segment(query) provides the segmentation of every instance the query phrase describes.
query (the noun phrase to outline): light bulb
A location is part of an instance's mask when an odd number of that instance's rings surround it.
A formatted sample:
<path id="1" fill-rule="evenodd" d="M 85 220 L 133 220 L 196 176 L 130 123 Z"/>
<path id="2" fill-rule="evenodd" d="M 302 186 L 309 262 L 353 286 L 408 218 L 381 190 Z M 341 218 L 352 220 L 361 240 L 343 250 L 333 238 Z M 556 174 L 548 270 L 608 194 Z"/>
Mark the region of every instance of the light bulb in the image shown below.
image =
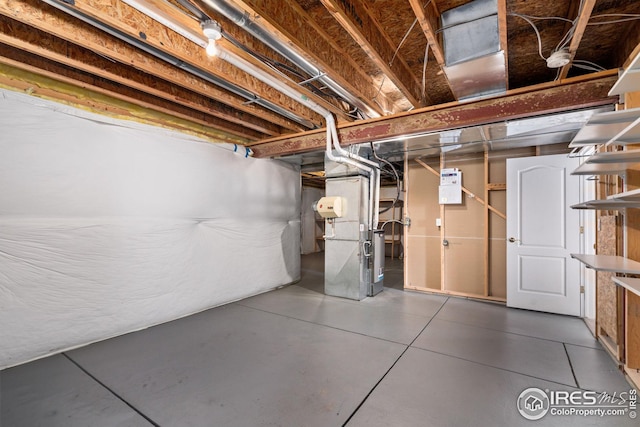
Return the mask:
<path id="1" fill-rule="evenodd" d="M 214 39 L 209 39 L 209 41 L 206 47 L 206 52 L 208 56 L 216 56 L 218 52 L 218 48 L 216 45 L 216 40 Z"/>

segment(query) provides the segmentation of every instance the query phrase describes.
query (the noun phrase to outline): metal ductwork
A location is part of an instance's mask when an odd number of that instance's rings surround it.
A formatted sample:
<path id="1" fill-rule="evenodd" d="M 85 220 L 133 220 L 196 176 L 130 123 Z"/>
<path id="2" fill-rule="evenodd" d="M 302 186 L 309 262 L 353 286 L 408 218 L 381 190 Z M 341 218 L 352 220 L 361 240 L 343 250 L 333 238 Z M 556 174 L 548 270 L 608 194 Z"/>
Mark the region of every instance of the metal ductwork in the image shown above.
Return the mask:
<path id="1" fill-rule="evenodd" d="M 454 94 L 458 100 L 464 100 L 506 92 L 506 63 L 504 53 L 501 49 L 498 22 L 497 0 L 476 0 L 442 13 L 443 45 L 446 65 L 444 69 Z"/>
<path id="2" fill-rule="evenodd" d="M 344 100 L 357 108 L 367 117 L 379 117 L 380 115 L 359 99 L 351 94 L 328 76 L 324 75 L 323 72 L 292 48 L 275 37 L 267 30 L 263 28 L 250 18 L 251 17 L 228 2 L 224 0 L 200 0 L 205 4 L 242 28 L 275 51 L 295 64 L 307 73 L 313 78 L 321 82 L 328 88 Z"/>

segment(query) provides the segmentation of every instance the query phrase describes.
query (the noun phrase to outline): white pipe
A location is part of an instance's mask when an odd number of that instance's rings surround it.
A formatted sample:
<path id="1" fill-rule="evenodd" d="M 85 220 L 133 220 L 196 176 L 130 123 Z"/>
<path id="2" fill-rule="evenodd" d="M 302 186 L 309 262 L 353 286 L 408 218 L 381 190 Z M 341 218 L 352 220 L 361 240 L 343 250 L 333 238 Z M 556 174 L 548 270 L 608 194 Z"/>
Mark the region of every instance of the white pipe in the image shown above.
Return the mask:
<path id="1" fill-rule="evenodd" d="M 251 75 L 284 94 L 306 106 L 325 117 L 327 130 L 327 157 L 331 160 L 339 163 L 348 164 L 366 172 L 369 176 L 370 185 L 369 210 L 369 230 L 375 230 L 379 219 L 379 195 L 380 173 L 378 164 L 362 157 L 351 153 L 345 150 L 340 146 L 337 131 L 335 120 L 331 112 L 307 97 L 261 69 L 224 48 L 216 44 L 215 55 Z M 334 156 L 331 149 L 332 142 L 339 156 Z"/>
<path id="2" fill-rule="evenodd" d="M 334 156 L 332 152 L 332 139 L 334 145 L 336 145 L 337 137 L 337 131 L 334 117 L 330 113 L 326 116 L 327 134 L 327 143 L 326 152 L 328 159 L 338 163 L 349 164 L 367 172 L 369 176 L 369 199 L 368 214 L 369 230 L 372 231 L 376 228 L 377 222 L 375 223 L 377 216 L 374 209 L 377 204 L 375 197 L 376 193 L 375 180 L 374 176 L 379 176 L 379 171 L 376 169 L 357 162 L 351 158 L 343 155 L 338 156 Z"/>
<path id="3" fill-rule="evenodd" d="M 336 127 L 335 126 L 335 121 L 333 121 L 332 131 L 334 143 L 338 152 L 342 155 L 373 166 L 374 174 L 370 177 L 370 181 L 375 181 L 375 187 L 371 193 L 370 204 L 370 209 L 374 212 L 370 217 L 371 224 L 370 226 L 371 230 L 376 229 L 379 221 L 379 211 L 380 189 L 380 173 L 379 164 L 349 152 L 340 146 Z"/>

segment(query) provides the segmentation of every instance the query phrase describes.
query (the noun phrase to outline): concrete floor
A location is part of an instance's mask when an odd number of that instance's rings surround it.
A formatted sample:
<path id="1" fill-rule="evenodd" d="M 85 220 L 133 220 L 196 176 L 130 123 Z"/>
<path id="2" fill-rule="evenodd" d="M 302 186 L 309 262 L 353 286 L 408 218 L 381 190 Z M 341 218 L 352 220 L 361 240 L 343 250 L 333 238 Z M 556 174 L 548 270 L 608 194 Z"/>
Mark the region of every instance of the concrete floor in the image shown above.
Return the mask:
<path id="1" fill-rule="evenodd" d="M 360 302 L 323 296 L 322 256 L 303 256 L 303 277 L 300 283 L 162 325 L 95 344 L 0 372 L 0 427 L 149 426 L 457 426 L 584 425 L 639 426 L 628 415 L 597 417 L 547 415 L 538 421 L 528 421 L 519 414 L 516 404 L 520 392 L 531 387 L 554 391 L 588 390 L 611 393 L 629 392 L 629 385 L 580 319 L 512 309 L 496 304 L 402 291 L 402 262 L 388 260 L 385 292 Z"/>

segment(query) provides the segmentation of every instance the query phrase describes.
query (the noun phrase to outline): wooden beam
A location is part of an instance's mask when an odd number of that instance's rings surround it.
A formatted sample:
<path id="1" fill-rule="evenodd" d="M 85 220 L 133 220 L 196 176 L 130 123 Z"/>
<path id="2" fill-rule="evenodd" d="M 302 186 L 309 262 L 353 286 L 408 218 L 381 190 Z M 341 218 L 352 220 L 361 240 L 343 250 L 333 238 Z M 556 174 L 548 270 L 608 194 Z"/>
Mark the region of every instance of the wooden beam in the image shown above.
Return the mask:
<path id="1" fill-rule="evenodd" d="M 506 183 L 490 183 L 488 184 L 487 185 L 487 190 L 490 191 L 505 191 L 506 189 Z"/>
<path id="2" fill-rule="evenodd" d="M 237 4 L 251 16 L 260 16 L 260 24 L 273 33 L 277 35 L 280 40 L 292 47 L 305 58 L 317 65 L 320 70 L 325 73 L 341 86 L 378 114 L 383 115 L 385 110 L 391 110 L 393 105 L 383 94 L 377 93 L 378 89 L 373 83 L 372 79 L 352 57 L 344 47 L 335 42 L 325 29 L 320 26 L 298 2 L 282 1 L 248 0 L 235 0 Z M 382 108 L 376 103 L 374 99 L 378 100 Z"/>
<path id="3" fill-rule="evenodd" d="M 372 141 L 377 141 L 451 129 L 489 124 L 503 121 L 592 107 L 615 104 L 618 97 L 608 97 L 608 92 L 617 79 L 617 69 L 604 72 L 590 74 L 560 81 L 546 83 L 532 87 L 512 90 L 501 96 L 465 103 L 453 103 L 420 109 L 386 118 L 375 119 L 340 125 L 338 130 L 341 145 L 345 146 Z M 326 146 L 325 130 L 317 130 L 289 136 L 267 139 L 252 147 L 258 157 L 268 157 L 321 150 Z"/>
<path id="4" fill-rule="evenodd" d="M 263 134 L 247 129 L 240 125 L 222 120 L 192 109 L 117 83 L 79 71 L 75 69 L 0 43 L 0 62 L 24 70 L 83 88 L 137 105 L 150 111 L 155 111 L 217 130 L 222 141 L 237 143 L 248 143 Z"/>
<path id="5" fill-rule="evenodd" d="M 119 99 L 88 87 L 81 87 L 75 82 L 55 74 L 46 75 L 39 69 L 36 74 L 24 64 L 15 62 L 10 65 L 6 63 L 10 61 L 5 58 L 0 63 L 0 87 L 14 90 L 23 91 L 31 95 L 46 99 L 52 100 L 83 109 L 117 118 L 144 123 L 184 132 L 212 142 L 219 142 L 223 141 L 241 144 L 247 141 L 240 138 L 235 138 L 216 129 L 158 111 L 153 111 L 123 99 Z"/>
<path id="6" fill-rule="evenodd" d="M 462 191 L 466 194 L 471 198 L 486 206 L 490 210 L 495 213 L 500 217 L 506 220 L 506 215 L 500 211 L 490 205 L 484 200 L 480 198 L 462 185 Z M 439 172 L 434 169 L 430 166 L 419 159 L 415 159 L 416 162 L 422 166 L 435 175 L 440 176 Z"/>
<path id="7" fill-rule="evenodd" d="M 559 77 L 561 79 L 566 78 L 571 67 L 583 36 L 588 22 L 591 16 L 596 0 L 584 0 L 584 2 L 577 18 L 577 22 L 573 26 L 574 30 L 569 47 L 570 62 L 561 69 Z"/>
<path id="8" fill-rule="evenodd" d="M 476 294 L 464 292 L 451 291 L 445 290 L 439 290 L 431 288 L 422 287 L 414 286 L 410 286 L 405 285 L 404 289 L 422 292 L 431 294 L 442 295 L 442 294 L 467 298 L 476 299 L 480 301 L 490 301 L 502 303 L 506 303 L 506 298 L 501 297 L 487 296 Z"/>
<path id="9" fill-rule="evenodd" d="M 289 130 L 298 131 L 303 129 L 301 125 L 264 108 L 250 103 L 246 103 L 246 99 L 234 95 L 205 80 L 186 72 L 166 62 L 157 59 L 80 21 L 72 19 L 64 13 L 37 0 L 0 0 L 0 14 L 31 26 L 77 45 L 81 45 L 100 55 L 160 78 L 239 110 L 261 118 Z"/>
<path id="10" fill-rule="evenodd" d="M 388 36 L 372 16 L 367 6 L 361 0 L 352 0 L 348 2 L 336 0 L 320 0 L 331 14 L 359 45 L 362 49 L 380 69 L 396 86 L 415 108 L 431 104 L 426 95 L 422 92 L 419 79 L 415 76 L 402 56 L 393 54 L 395 50 Z"/>
<path id="11" fill-rule="evenodd" d="M 415 14 L 437 62 L 443 70 L 445 63 L 444 51 L 441 44 L 438 39 L 436 32 L 438 26 L 440 15 L 434 1 L 428 1 L 426 7 L 423 7 L 424 0 L 408 0 Z"/>
<path id="12" fill-rule="evenodd" d="M 154 48 L 167 53 L 185 63 L 210 73 L 237 86 L 247 89 L 262 98 L 267 99 L 282 108 L 317 125 L 322 124 L 322 117 L 308 108 L 286 96 L 250 75 L 230 64 L 217 58 L 208 57 L 204 49 L 199 45 L 168 28 L 128 5 L 118 0 L 74 0 L 73 5 L 64 3 L 69 7 L 139 40 Z M 228 50 L 238 53 L 237 49 L 220 40 Z"/>
<path id="13" fill-rule="evenodd" d="M 487 202 L 484 204 L 483 215 L 484 219 L 483 238 L 483 249 L 484 271 L 484 296 L 490 296 L 490 284 L 489 280 L 490 276 L 490 214 L 489 208 L 490 202 L 489 183 L 490 177 L 489 168 L 490 164 L 489 159 L 489 153 L 487 149 L 485 149 L 484 154 L 484 200 Z"/>
<path id="14" fill-rule="evenodd" d="M 274 136 L 282 134 L 282 128 L 272 123 L 237 110 L 215 100 L 185 89 L 137 70 L 109 60 L 93 52 L 6 17 L 0 15 L 0 42 L 16 48 L 91 74 L 101 76 L 107 79 L 118 83 L 124 87 L 129 87 L 184 106 L 219 119 L 242 126 L 237 129 L 229 128 L 228 131 L 251 139 L 263 138 L 267 135 Z M 248 128 L 260 133 L 245 133 L 241 128 Z M 220 121 L 221 126 L 225 122 Z"/>
<path id="15" fill-rule="evenodd" d="M 507 16 L 507 11 L 506 0 L 497 0 L 498 14 L 498 24 L 500 45 L 500 49 L 503 51 L 505 67 L 505 86 L 508 91 L 509 88 L 509 79 L 508 52 L 508 39 Z"/>

